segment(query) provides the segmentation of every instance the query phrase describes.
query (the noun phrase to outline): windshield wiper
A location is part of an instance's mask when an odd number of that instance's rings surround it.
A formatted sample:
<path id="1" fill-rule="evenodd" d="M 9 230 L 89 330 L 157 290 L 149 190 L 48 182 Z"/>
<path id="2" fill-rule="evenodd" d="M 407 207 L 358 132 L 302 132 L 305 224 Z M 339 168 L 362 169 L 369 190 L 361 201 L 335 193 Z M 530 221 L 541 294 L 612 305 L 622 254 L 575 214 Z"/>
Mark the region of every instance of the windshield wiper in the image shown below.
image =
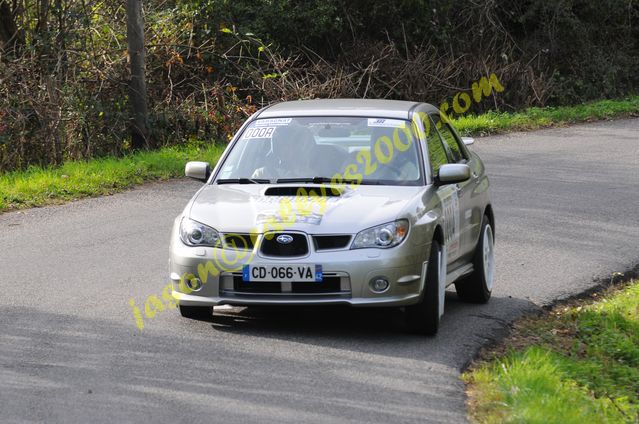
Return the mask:
<path id="1" fill-rule="evenodd" d="M 276 180 L 276 183 L 312 183 L 317 184 L 326 183 L 330 183 L 334 181 L 332 178 L 316 176 L 314 177 L 290 178 L 281 178 Z M 348 184 L 357 181 L 353 180 L 343 180 L 343 182 Z"/>
<path id="2" fill-rule="evenodd" d="M 344 185 L 346 184 L 354 186 L 362 184 L 363 185 L 380 185 L 383 183 L 379 180 L 366 180 L 344 179 L 340 181 L 336 181 L 332 178 L 315 176 L 317 177 L 291 178 L 285 178 L 277 179 L 275 183 L 312 183 L 316 184 L 329 183 L 334 183 L 337 185 Z"/>
<path id="3" fill-rule="evenodd" d="M 218 184 L 269 184 L 272 182 L 268 179 L 256 179 L 241 177 L 243 178 L 225 179 L 220 179 L 216 180 L 217 185 Z"/>
<path id="4" fill-rule="evenodd" d="M 303 177 L 299 178 L 281 178 L 276 180 L 276 183 L 305 183 L 303 182 L 310 183 L 321 183 L 330 182 L 331 180 L 330 178 L 324 177 Z"/>

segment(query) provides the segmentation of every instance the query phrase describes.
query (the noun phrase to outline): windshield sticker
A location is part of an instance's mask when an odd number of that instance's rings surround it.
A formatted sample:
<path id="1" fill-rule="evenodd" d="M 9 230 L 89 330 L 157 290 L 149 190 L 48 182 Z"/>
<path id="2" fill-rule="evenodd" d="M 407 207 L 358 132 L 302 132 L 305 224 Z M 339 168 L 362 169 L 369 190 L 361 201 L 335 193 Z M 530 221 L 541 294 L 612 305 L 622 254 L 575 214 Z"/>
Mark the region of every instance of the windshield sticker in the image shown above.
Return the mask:
<path id="1" fill-rule="evenodd" d="M 369 118 L 368 121 L 368 127 L 378 127 L 399 128 L 405 128 L 405 121 L 401 120 L 393 119 Z"/>
<path id="2" fill-rule="evenodd" d="M 322 121 L 318 122 L 310 122 L 306 125 L 311 128 L 318 127 L 322 127 L 326 129 L 332 129 L 332 127 L 345 128 L 346 128 L 350 129 L 353 125 L 352 123 L 344 122 L 337 122 Z"/>
<path id="3" fill-rule="evenodd" d="M 276 128 L 277 127 L 256 127 L 247 129 L 243 137 L 249 139 L 252 138 L 271 138 Z"/>
<path id="4" fill-rule="evenodd" d="M 285 126 L 289 125 L 292 121 L 292 118 L 272 118 L 270 119 L 260 119 L 256 121 L 255 120 L 255 125 L 260 127 L 265 126 Z"/>

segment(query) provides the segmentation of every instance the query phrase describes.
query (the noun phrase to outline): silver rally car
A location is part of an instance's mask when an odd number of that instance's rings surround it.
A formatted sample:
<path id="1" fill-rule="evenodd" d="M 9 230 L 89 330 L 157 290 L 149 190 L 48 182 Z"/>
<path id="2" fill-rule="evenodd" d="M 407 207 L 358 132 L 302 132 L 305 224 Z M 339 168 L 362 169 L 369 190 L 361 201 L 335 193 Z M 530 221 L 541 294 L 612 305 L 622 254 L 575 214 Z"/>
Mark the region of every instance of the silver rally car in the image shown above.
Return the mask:
<path id="1" fill-rule="evenodd" d="M 443 311 L 446 287 L 454 284 L 459 297 L 470 302 L 487 302 L 491 295 L 494 270 L 494 218 L 489 195 L 489 182 L 482 160 L 468 147 L 474 140 L 461 137 L 434 106 L 428 104 L 401 101 L 344 99 L 283 102 L 260 110 L 241 127 L 213 170 L 205 162 L 188 162 L 185 175 L 205 182 L 173 224 L 169 264 L 174 296 L 184 317 L 209 320 L 215 305 L 310 305 L 343 304 L 373 307 L 401 307 L 409 330 L 425 334 L 436 334 Z"/>

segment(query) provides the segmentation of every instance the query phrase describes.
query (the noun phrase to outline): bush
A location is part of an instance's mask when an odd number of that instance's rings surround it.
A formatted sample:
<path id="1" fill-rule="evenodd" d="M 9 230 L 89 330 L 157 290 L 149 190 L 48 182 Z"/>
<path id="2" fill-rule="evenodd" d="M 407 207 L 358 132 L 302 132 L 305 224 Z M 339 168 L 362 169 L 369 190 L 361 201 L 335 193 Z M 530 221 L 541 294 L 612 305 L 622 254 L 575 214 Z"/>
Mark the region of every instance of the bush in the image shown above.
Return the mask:
<path id="1" fill-rule="evenodd" d="M 395 2 L 372 2 L 361 0 L 168 0 L 145 0 L 148 104 L 155 147 L 181 143 L 194 139 L 227 140 L 244 119 L 260 107 L 274 101 L 321 97 L 367 97 L 417 100 L 438 104 L 488 74 L 495 73 L 507 90 L 476 105 L 468 113 L 515 110 L 533 106 L 569 104 L 636 93 L 639 82 L 639 2 L 616 0 L 523 0 L 493 0 L 479 3 L 466 0 L 403 0 Z M 67 160 L 130 152 L 125 13 L 122 2 L 104 2 L 97 0 L 44 0 L 40 3 L 0 1 L 0 171 L 25 168 L 31 165 L 55 165 Z"/>

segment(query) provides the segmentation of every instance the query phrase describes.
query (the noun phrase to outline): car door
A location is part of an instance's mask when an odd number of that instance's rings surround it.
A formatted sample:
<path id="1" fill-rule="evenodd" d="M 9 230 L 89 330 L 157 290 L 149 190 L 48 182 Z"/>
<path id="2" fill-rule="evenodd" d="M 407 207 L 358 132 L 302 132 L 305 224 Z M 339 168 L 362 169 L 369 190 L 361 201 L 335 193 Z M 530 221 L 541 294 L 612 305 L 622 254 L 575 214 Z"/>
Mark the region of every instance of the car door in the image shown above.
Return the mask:
<path id="1" fill-rule="evenodd" d="M 447 262 L 452 263 L 459 259 L 460 253 L 460 230 L 459 199 L 457 186 L 453 184 L 448 184 L 437 187 L 437 194 L 440 200 L 442 207 L 442 219 L 444 234 L 444 243 L 446 248 Z M 437 177 L 440 167 L 445 164 L 450 163 L 448 150 L 439 133 L 435 128 L 435 120 L 439 121 L 439 117 L 431 115 L 431 120 L 430 129 L 427 133 L 427 147 L 430 165 L 433 177 Z"/>
<path id="2" fill-rule="evenodd" d="M 460 225 L 459 232 L 459 253 L 458 258 L 467 259 L 473 254 L 475 243 L 473 235 L 473 226 L 476 225 L 475 200 L 473 194 L 477 179 L 477 175 L 472 172 L 469 180 L 454 185 L 456 189 L 459 203 L 459 220 Z M 472 165 L 469 162 L 471 159 L 462 141 L 448 123 L 441 121 L 435 123 L 435 127 L 442 139 L 447 150 L 449 162 Z M 434 119 L 439 117 L 432 116 Z"/>

